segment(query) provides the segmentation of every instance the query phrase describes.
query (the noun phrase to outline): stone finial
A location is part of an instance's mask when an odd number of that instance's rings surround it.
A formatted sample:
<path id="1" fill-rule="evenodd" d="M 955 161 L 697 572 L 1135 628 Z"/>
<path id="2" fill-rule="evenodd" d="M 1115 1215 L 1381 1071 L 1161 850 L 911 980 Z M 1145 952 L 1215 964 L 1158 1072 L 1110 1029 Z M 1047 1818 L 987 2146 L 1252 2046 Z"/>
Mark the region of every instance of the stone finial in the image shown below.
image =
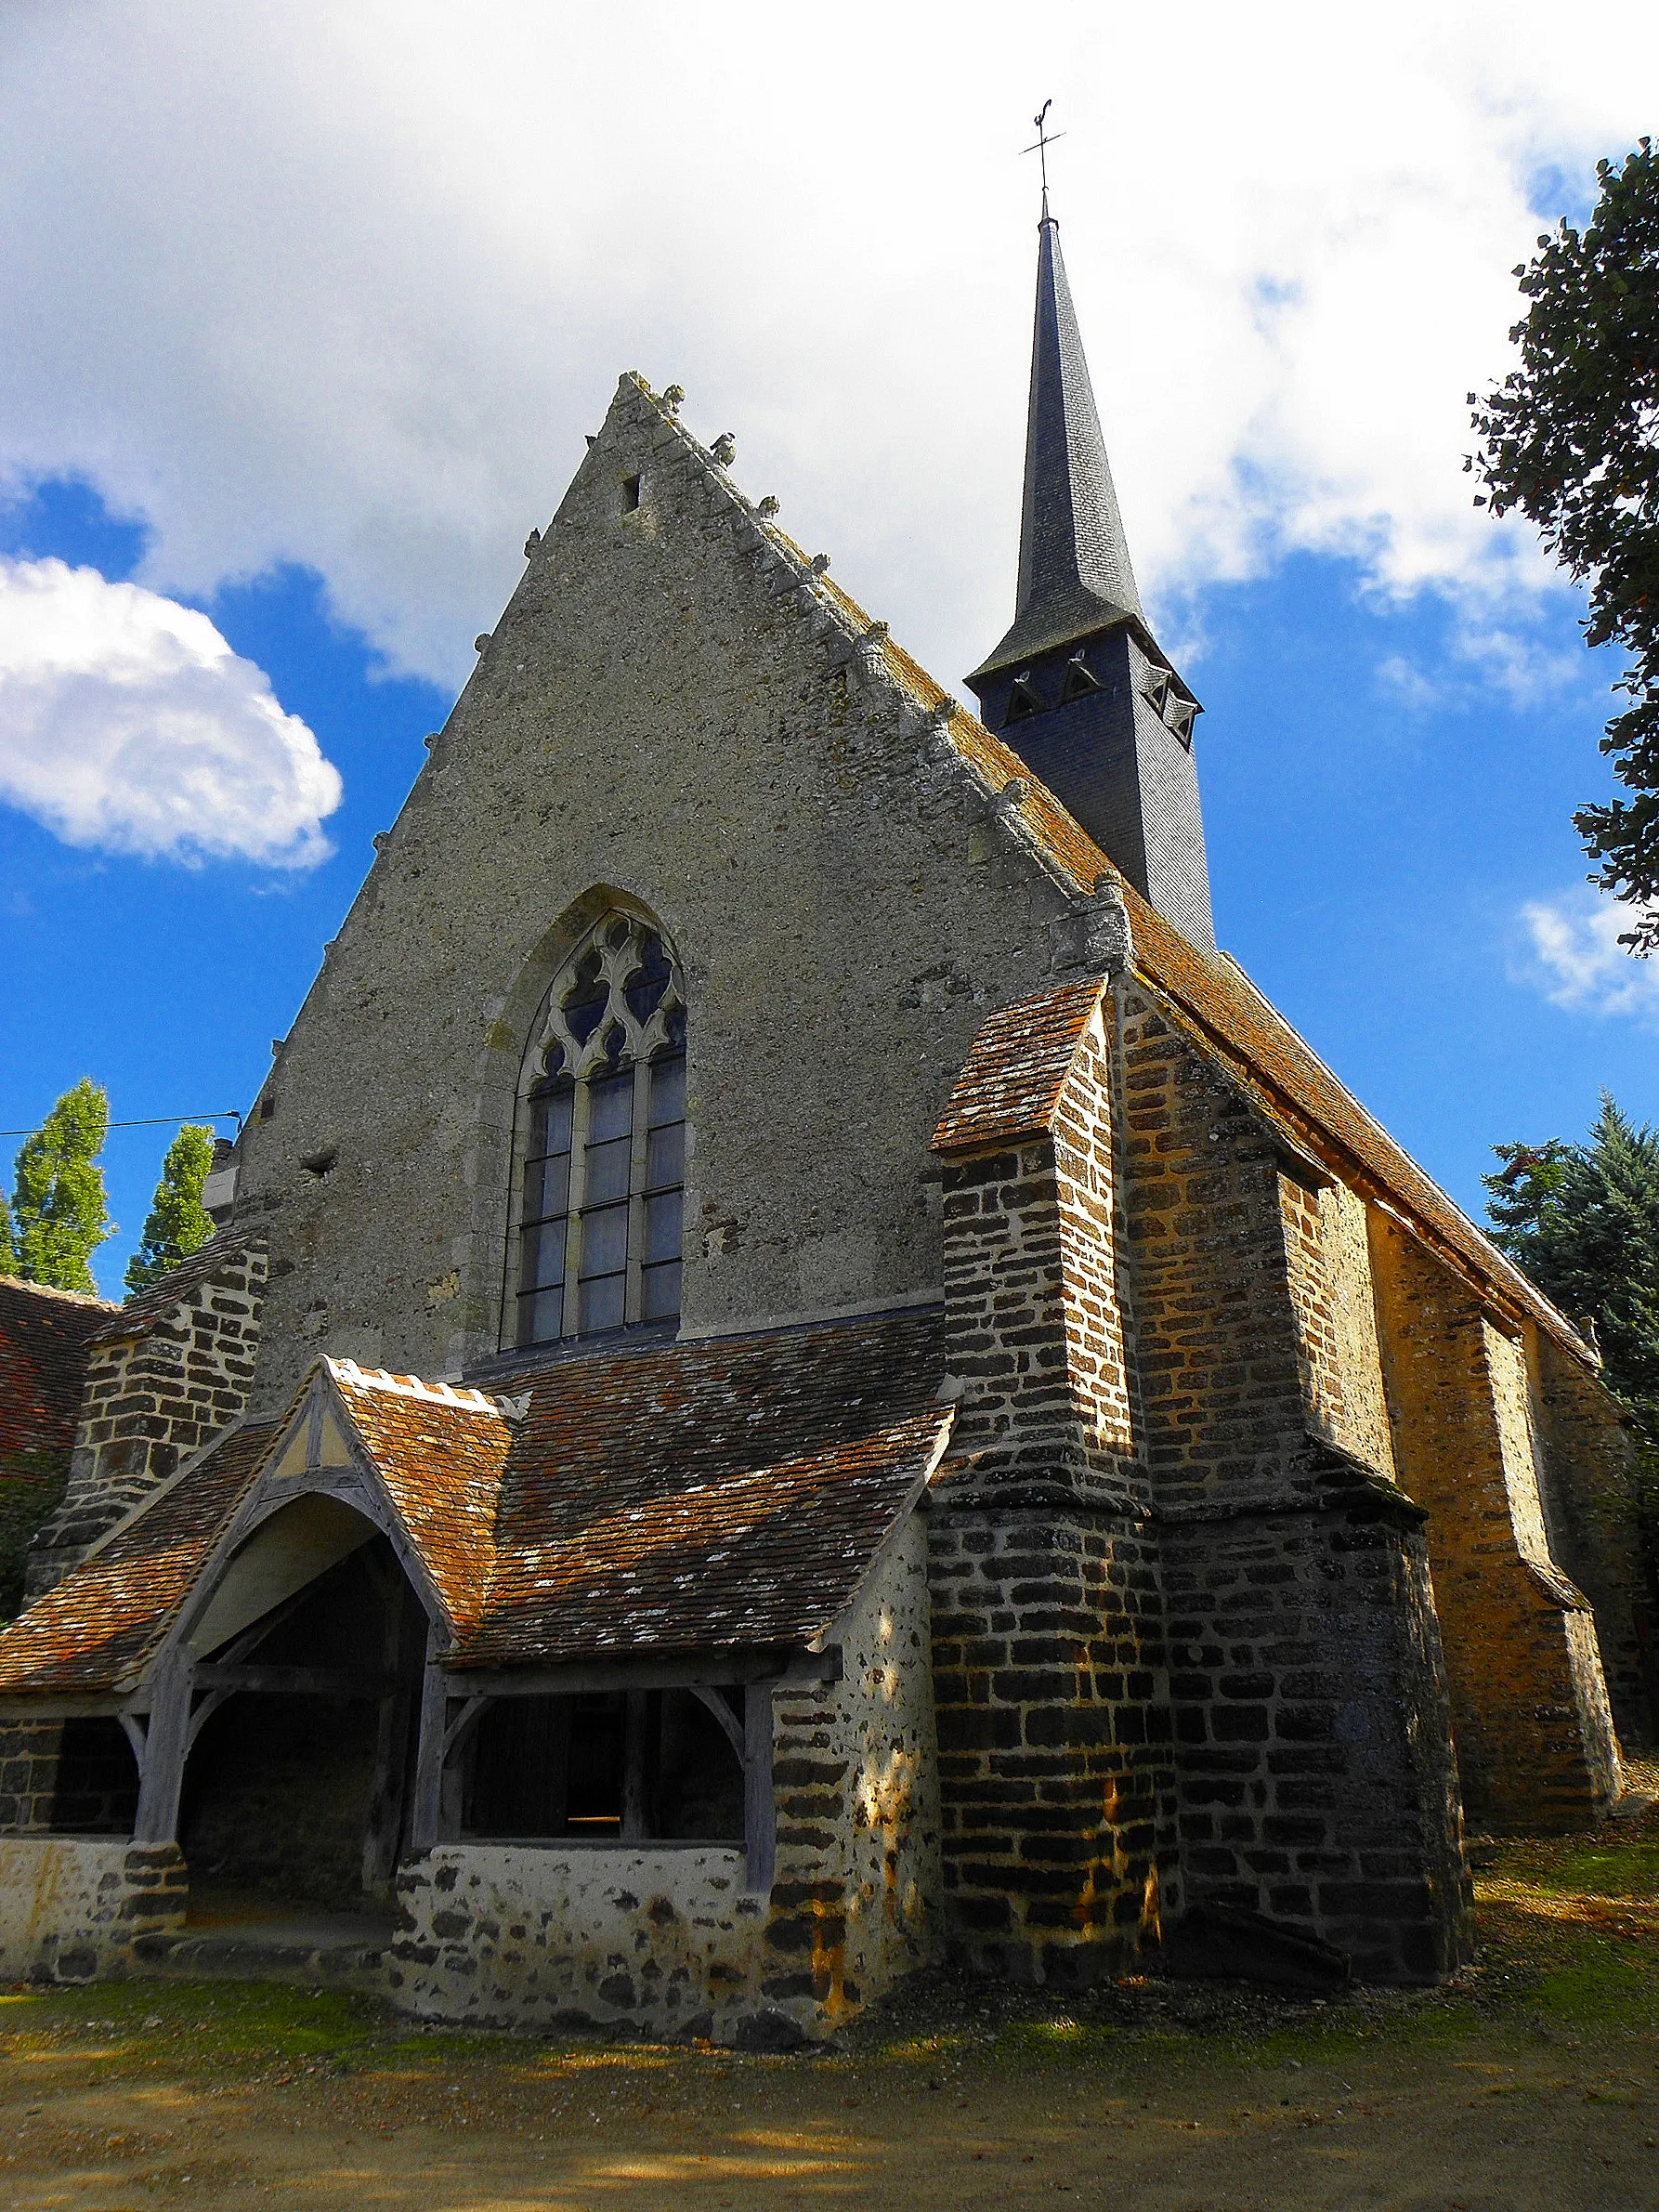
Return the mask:
<path id="1" fill-rule="evenodd" d="M 780 510 L 780 503 L 775 495 L 766 494 L 759 502 L 755 511 L 762 517 L 768 519 L 776 516 Z"/>
<path id="2" fill-rule="evenodd" d="M 660 397 L 662 406 L 671 412 L 675 412 L 684 402 L 686 396 L 684 389 L 676 384 L 671 384 L 664 390 Z"/>
<path id="3" fill-rule="evenodd" d="M 815 579 L 821 577 L 830 567 L 830 556 L 823 552 L 813 555 L 808 564 L 808 574 Z"/>
<path id="4" fill-rule="evenodd" d="M 490 633 L 481 633 L 477 635 L 474 642 L 474 648 L 476 653 L 482 654 L 490 642 Z"/>
<path id="5" fill-rule="evenodd" d="M 377 852 L 384 852 L 391 842 L 391 835 L 389 831 L 382 831 L 373 834 L 372 842 L 374 848 Z"/>
<path id="6" fill-rule="evenodd" d="M 532 528 L 524 542 L 524 552 L 527 558 L 530 557 L 541 544 L 541 533 L 539 528 Z"/>
<path id="7" fill-rule="evenodd" d="M 1117 878 L 1104 874 L 1097 880 L 1092 896 L 1078 903 L 1078 910 L 1081 923 L 1081 947 L 1083 965 L 1115 981 L 1133 968 L 1135 951 L 1130 919 Z"/>
<path id="8" fill-rule="evenodd" d="M 720 434 L 713 441 L 710 449 L 712 457 L 722 468 L 729 467 L 735 457 L 736 448 L 733 435 L 727 432 Z"/>

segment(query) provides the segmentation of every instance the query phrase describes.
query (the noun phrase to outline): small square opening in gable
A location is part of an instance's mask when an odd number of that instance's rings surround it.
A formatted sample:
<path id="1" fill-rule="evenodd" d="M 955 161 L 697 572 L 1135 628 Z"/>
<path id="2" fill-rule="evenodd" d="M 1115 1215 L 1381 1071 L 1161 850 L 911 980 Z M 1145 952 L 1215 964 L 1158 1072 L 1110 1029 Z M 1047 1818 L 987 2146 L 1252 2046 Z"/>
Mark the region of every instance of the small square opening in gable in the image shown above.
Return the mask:
<path id="1" fill-rule="evenodd" d="M 639 474 L 632 474 L 621 477 L 621 506 L 624 513 L 637 511 L 641 503 L 641 478 Z"/>

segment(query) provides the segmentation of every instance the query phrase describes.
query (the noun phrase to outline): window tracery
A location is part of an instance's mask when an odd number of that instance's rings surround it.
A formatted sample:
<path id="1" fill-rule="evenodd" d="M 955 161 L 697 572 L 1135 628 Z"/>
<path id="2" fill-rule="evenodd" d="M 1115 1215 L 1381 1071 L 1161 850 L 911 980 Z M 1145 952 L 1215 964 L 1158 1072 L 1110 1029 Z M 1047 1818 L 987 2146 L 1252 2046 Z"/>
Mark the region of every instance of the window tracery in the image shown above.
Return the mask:
<path id="1" fill-rule="evenodd" d="M 638 1322 L 677 1318 L 679 1310 L 685 1133 L 686 1014 L 680 984 L 659 934 L 643 921 L 612 912 L 594 928 L 549 991 L 527 1062 L 520 1103 L 521 1145 L 512 1342 L 524 1347 Z"/>

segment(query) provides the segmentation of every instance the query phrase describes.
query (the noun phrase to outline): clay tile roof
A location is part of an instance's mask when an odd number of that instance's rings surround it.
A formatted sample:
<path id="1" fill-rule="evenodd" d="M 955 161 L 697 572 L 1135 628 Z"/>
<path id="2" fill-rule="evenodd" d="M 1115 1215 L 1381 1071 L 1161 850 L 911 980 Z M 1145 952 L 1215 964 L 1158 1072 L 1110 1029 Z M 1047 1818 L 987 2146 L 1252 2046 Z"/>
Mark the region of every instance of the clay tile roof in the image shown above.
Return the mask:
<path id="1" fill-rule="evenodd" d="M 939 1151 L 961 1150 L 1046 1130 L 1051 1124 L 1067 1071 L 1104 987 L 1102 977 L 1091 976 L 1011 1004 L 991 1016 L 978 1031 L 931 1144 Z"/>
<path id="2" fill-rule="evenodd" d="M 271 1439 L 270 1428 L 244 1426 L 229 1432 L 190 1464 L 136 1517 L 117 1526 L 72 1574 L 35 1602 L 0 1635 L 0 1696 L 107 1694 L 131 1685 L 165 1631 L 252 1479 Z"/>
<path id="3" fill-rule="evenodd" d="M 939 1315 L 922 1313 L 562 1363 L 533 1378 L 530 1407 L 509 1452 L 497 1538 L 496 1564 L 482 1625 L 455 1656 L 463 1667 L 812 1642 L 850 1603 L 880 1546 L 932 1472 L 949 1430 L 950 1411 L 934 1397 L 944 1368 Z"/>
<path id="4" fill-rule="evenodd" d="M 0 1277 L 0 1468 L 37 1455 L 59 1455 L 69 1450 L 76 1429 L 91 1342 L 116 1309 L 107 1302 L 8 1277 Z"/>
<path id="5" fill-rule="evenodd" d="M 331 1360 L 325 1363 L 455 1629 L 464 1635 L 477 1624 L 494 1558 L 496 1512 L 511 1430 L 497 1403 L 479 1392 L 431 1384 Z"/>
<path id="6" fill-rule="evenodd" d="M 229 1263 L 244 1255 L 250 1239 L 227 1229 L 216 1234 L 151 1287 L 114 1309 L 106 1325 L 92 1341 L 96 1343 L 115 1343 L 140 1335 Z"/>

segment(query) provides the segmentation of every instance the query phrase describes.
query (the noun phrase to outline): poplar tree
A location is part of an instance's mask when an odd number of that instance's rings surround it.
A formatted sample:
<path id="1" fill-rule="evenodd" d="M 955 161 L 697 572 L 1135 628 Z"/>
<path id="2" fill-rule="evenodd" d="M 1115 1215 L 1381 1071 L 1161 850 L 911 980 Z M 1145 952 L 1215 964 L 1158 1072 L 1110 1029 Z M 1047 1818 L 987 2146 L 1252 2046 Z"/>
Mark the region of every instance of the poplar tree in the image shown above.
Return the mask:
<path id="1" fill-rule="evenodd" d="M 167 1151 L 138 1249 L 128 1264 L 124 1279 L 128 1296 L 140 1294 L 202 1245 L 214 1231 L 214 1223 L 202 1205 L 202 1190 L 212 1165 L 215 1139 L 210 1126 L 184 1124 Z"/>
<path id="2" fill-rule="evenodd" d="M 108 1214 L 103 1173 L 97 1160 L 109 1126 L 109 1100 L 102 1087 L 85 1078 L 59 1098 L 40 1128 L 26 1139 L 17 1154 L 5 1266 L 23 1279 L 68 1290 L 97 1294 L 89 1262 L 92 1251 L 116 1230 Z"/>
<path id="3" fill-rule="evenodd" d="M 1564 221 L 1515 272 L 1529 309 L 1511 334 L 1521 362 L 1483 400 L 1469 394 L 1481 450 L 1468 461 L 1495 516 L 1518 508 L 1538 528 L 1548 551 L 1588 594 L 1586 644 L 1621 646 L 1628 659 L 1618 686 L 1631 703 L 1607 722 L 1600 747 L 1629 796 L 1581 807 L 1573 818 L 1590 857 L 1601 863 L 1595 881 L 1632 907 L 1630 928 L 1619 940 L 1639 955 L 1659 949 L 1659 159 L 1647 137 L 1620 164 L 1598 164 L 1600 195 L 1583 232 Z"/>

